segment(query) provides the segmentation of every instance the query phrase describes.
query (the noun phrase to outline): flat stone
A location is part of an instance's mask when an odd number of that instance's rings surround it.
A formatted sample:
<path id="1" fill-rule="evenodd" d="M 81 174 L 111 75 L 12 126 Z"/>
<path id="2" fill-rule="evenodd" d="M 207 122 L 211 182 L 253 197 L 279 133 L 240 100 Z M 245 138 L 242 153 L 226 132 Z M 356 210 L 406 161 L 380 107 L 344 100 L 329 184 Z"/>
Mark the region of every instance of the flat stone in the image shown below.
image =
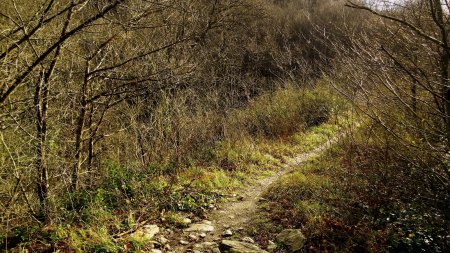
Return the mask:
<path id="1" fill-rule="evenodd" d="M 202 252 L 214 252 L 215 249 L 218 249 L 218 247 L 217 243 L 213 242 L 202 242 L 204 243 L 199 243 L 194 245 L 193 248 L 193 250 L 196 250 Z"/>
<path id="2" fill-rule="evenodd" d="M 222 240 L 220 247 L 220 251 L 225 253 L 229 252 L 230 253 L 267 253 L 267 251 L 261 249 L 255 245 L 249 243 L 236 241 L 228 240 Z"/>
<path id="3" fill-rule="evenodd" d="M 245 237 L 241 239 L 243 240 L 241 241 L 253 244 L 256 242 L 251 238 L 249 237 Z"/>
<path id="4" fill-rule="evenodd" d="M 206 224 L 202 224 L 201 223 L 197 224 L 193 224 L 188 228 L 187 228 L 183 231 L 188 232 L 210 232 L 214 231 L 214 227 L 210 225 Z"/>
<path id="5" fill-rule="evenodd" d="M 278 234 L 276 238 L 278 242 L 282 244 L 287 246 L 290 250 L 291 252 L 295 252 L 301 249 L 304 245 L 306 241 L 306 239 L 300 229 L 285 229 L 279 234 Z"/>

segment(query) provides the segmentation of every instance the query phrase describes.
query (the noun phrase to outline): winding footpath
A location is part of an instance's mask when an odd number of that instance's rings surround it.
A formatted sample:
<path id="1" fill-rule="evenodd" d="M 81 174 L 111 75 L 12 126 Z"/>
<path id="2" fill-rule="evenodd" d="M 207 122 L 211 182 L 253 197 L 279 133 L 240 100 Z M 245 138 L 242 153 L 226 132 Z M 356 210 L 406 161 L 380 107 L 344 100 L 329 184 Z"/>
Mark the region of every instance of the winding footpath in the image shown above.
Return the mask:
<path id="1" fill-rule="evenodd" d="M 252 219 L 257 218 L 258 208 L 258 204 L 262 199 L 263 194 L 278 178 L 291 172 L 298 166 L 309 159 L 319 155 L 335 143 L 343 135 L 338 135 L 309 152 L 301 154 L 287 161 L 278 172 L 257 181 L 247 187 L 243 194 L 226 202 L 222 208 L 210 212 L 207 220 L 192 224 L 187 229 L 176 231 L 171 231 L 164 243 L 159 250 L 154 250 L 153 253 L 164 252 L 174 252 L 178 253 L 187 252 L 199 253 L 204 252 L 212 252 L 216 253 L 223 252 L 267 252 L 271 251 L 270 244 L 268 249 L 264 250 L 260 248 L 252 239 L 245 234 L 244 228 L 251 228 Z"/>

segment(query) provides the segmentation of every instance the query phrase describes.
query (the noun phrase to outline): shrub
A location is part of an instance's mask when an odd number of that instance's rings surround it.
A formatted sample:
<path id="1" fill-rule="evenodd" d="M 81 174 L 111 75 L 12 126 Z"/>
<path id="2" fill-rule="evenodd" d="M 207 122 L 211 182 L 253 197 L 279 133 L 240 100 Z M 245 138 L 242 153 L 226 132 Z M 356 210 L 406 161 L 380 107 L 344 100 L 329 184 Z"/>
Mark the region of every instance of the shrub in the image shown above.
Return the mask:
<path id="1" fill-rule="evenodd" d="M 228 132 L 233 131 L 243 130 L 253 136 L 276 137 L 286 137 L 300 130 L 321 124 L 329 119 L 333 112 L 340 108 L 339 100 L 326 89 L 317 89 L 313 90 L 296 88 L 296 87 L 289 86 L 275 90 L 273 93 L 267 93 L 254 99 L 247 108 L 234 111 L 230 117 L 228 128 Z"/>

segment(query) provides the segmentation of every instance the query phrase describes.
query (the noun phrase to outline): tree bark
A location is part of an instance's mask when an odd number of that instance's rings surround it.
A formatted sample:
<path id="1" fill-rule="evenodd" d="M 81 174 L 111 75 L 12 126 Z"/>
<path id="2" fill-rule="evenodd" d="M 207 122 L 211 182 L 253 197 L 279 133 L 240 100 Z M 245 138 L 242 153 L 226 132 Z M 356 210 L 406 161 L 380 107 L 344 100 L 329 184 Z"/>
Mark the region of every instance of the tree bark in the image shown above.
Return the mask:
<path id="1" fill-rule="evenodd" d="M 79 190 L 79 173 L 81 169 L 82 163 L 83 134 L 86 112 L 87 100 L 87 96 L 86 92 L 87 92 L 88 79 L 89 63 L 86 63 L 87 65 L 85 69 L 84 78 L 80 91 L 79 111 L 76 125 L 75 134 L 75 145 L 74 166 L 72 170 L 71 187 L 71 191 L 74 192 Z"/>

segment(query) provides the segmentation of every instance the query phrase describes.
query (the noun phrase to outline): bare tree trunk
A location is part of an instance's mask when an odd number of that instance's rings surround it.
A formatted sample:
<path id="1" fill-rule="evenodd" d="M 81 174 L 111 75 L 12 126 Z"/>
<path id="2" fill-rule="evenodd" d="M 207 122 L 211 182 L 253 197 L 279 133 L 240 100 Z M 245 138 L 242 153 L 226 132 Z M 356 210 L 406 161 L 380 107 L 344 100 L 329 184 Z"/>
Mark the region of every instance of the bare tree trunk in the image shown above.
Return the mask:
<path id="1" fill-rule="evenodd" d="M 89 67 L 87 62 L 87 64 L 84 75 L 84 79 L 81 87 L 80 92 L 79 110 L 78 115 L 75 132 L 75 145 L 74 166 L 72 170 L 71 187 L 71 191 L 79 191 L 79 173 L 81 169 L 82 163 L 82 157 L 83 139 L 82 139 L 84 127 L 86 113 L 87 99 L 87 93 L 88 75 Z"/>
<path id="2" fill-rule="evenodd" d="M 48 186 L 48 174 L 46 166 L 44 165 L 45 157 L 46 128 L 46 119 L 44 115 L 43 107 L 46 107 L 46 103 L 41 102 L 41 96 L 44 93 L 42 87 L 45 80 L 39 80 L 35 88 L 34 100 L 35 114 L 37 119 L 36 122 L 36 155 L 35 159 L 36 179 L 36 188 L 37 194 L 39 201 L 39 209 L 37 213 L 38 219 L 45 222 L 47 215 L 47 208 Z"/>
<path id="3" fill-rule="evenodd" d="M 47 124 L 47 116 L 49 99 L 50 79 L 54 70 L 61 51 L 61 45 L 57 46 L 50 65 L 47 70 L 43 72 L 41 80 L 36 84 L 34 98 L 34 104 L 36 116 L 36 138 L 37 142 L 36 147 L 36 156 L 35 167 L 37 175 L 37 193 L 39 201 L 39 210 L 37 214 L 38 218 L 43 221 L 48 222 L 48 208 L 47 204 L 48 194 L 48 170 L 45 164 L 46 150 Z M 66 34 L 72 15 L 72 11 L 70 9 L 61 31 L 61 38 Z"/>
<path id="4" fill-rule="evenodd" d="M 90 187 L 92 183 L 91 177 L 92 178 L 91 172 L 92 174 L 92 167 L 94 152 L 93 150 L 94 146 L 94 139 L 95 133 L 93 127 L 93 125 L 94 103 L 90 105 L 89 115 L 89 119 L 88 124 L 89 130 L 88 149 L 87 167 L 88 175 L 88 186 Z"/>

